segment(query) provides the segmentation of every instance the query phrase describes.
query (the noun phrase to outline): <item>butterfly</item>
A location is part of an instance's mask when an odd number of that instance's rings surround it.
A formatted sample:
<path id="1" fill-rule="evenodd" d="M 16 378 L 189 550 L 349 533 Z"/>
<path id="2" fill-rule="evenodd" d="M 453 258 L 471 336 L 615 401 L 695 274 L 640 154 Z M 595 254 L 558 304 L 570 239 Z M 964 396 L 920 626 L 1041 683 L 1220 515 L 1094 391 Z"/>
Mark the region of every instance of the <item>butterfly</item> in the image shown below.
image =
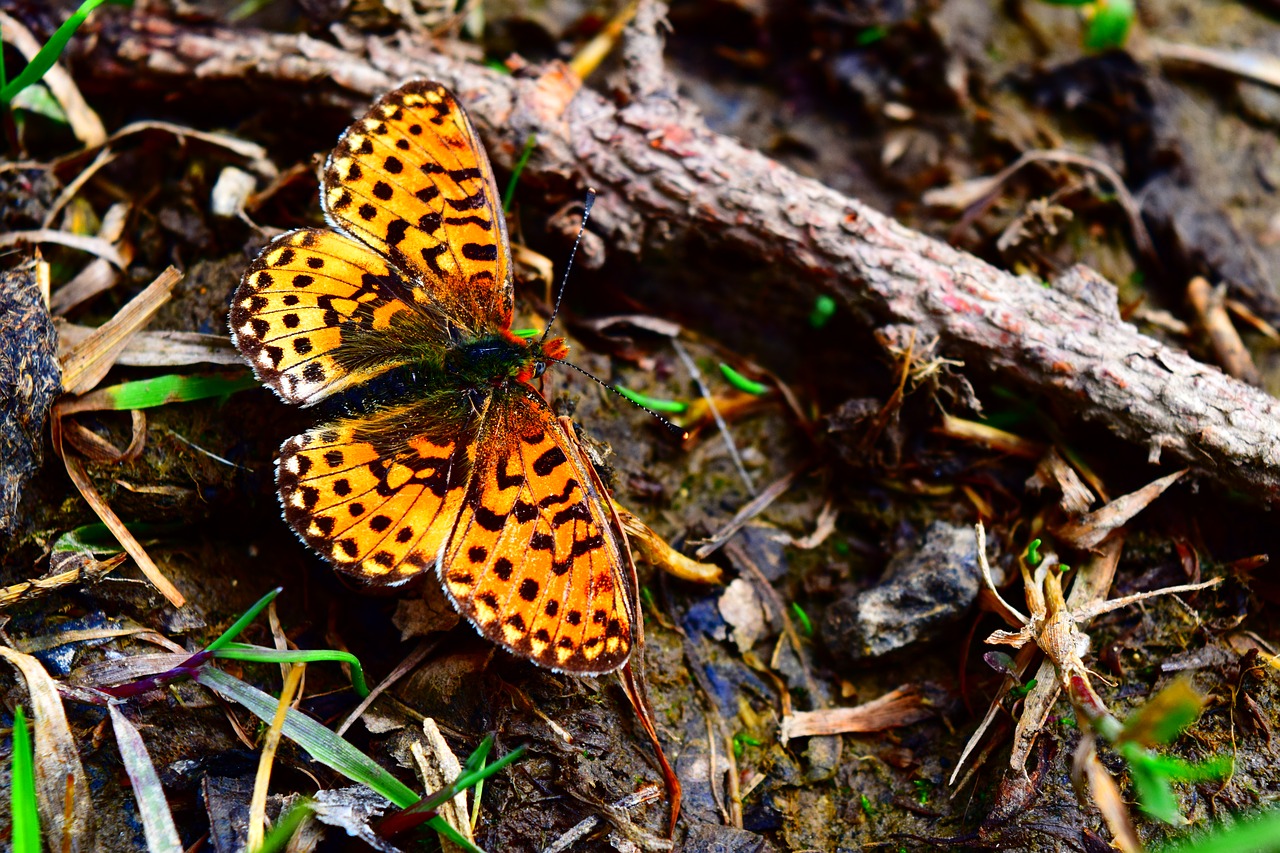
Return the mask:
<path id="1" fill-rule="evenodd" d="M 248 267 L 234 296 L 229 321 L 233 339 L 261 382 L 290 404 L 329 406 L 330 419 L 282 444 L 275 475 L 285 518 L 302 540 L 344 574 L 373 587 L 396 587 L 434 569 L 456 609 L 490 640 L 544 667 L 582 675 L 608 673 L 626 664 L 638 630 L 634 569 L 616 513 L 595 469 L 532 382 L 568 353 L 563 339 L 517 337 L 512 331 L 513 293 L 511 252 L 492 169 L 462 106 L 443 85 L 417 80 L 386 94 L 342 134 L 323 171 L 320 200 L 329 228 L 301 228 L 274 239 Z"/>

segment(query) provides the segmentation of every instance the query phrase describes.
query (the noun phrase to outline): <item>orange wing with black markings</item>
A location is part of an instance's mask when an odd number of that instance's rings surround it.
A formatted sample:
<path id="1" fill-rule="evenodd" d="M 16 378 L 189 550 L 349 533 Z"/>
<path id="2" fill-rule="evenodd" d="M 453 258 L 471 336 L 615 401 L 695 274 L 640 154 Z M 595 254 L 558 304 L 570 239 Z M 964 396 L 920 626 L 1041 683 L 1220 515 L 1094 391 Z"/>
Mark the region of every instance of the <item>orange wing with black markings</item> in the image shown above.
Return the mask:
<path id="1" fill-rule="evenodd" d="M 472 476 L 455 529 L 439 562 L 442 582 L 459 610 L 487 637 L 513 652 L 546 667 L 577 674 L 604 674 L 625 664 L 636 634 L 636 605 L 627 578 L 622 575 L 625 548 L 589 463 L 564 433 L 549 407 L 531 388 L 503 392 L 491 403 L 479 442 Z"/>
<path id="2" fill-rule="evenodd" d="M 392 586 L 407 582 L 435 564 L 461 510 L 475 450 L 476 417 L 449 418 L 442 423 L 438 413 L 418 403 L 384 410 L 373 417 L 352 418 L 320 426 L 289 440 L 282 446 L 277 468 L 277 482 L 286 520 L 307 543 L 343 572 L 371 585 Z"/>
<path id="3" fill-rule="evenodd" d="M 247 269 L 233 300 L 229 321 L 234 342 L 253 367 L 258 379 L 287 401 L 307 405 L 407 362 L 413 354 L 411 346 L 388 346 L 397 339 L 412 339 L 419 349 L 443 333 L 403 299 L 410 285 L 387 261 L 355 241 L 329 230 L 303 229 L 277 237 Z"/>
<path id="4" fill-rule="evenodd" d="M 509 328 L 513 301 L 506 226 L 490 163 L 464 110 L 442 85 L 417 80 L 387 94 L 344 133 L 325 166 L 322 203 L 331 223 L 384 255 L 416 280 L 413 298 L 433 306 L 453 322 L 473 332 Z"/>

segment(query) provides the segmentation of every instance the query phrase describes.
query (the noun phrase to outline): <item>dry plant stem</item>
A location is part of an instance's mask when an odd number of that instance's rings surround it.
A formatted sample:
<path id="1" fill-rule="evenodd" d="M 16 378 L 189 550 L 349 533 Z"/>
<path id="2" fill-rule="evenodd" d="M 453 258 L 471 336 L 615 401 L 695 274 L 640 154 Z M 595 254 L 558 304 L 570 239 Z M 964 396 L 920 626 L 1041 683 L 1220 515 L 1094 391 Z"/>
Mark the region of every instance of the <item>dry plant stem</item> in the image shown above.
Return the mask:
<path id="1" fill-rule="evenodd" d="M 439 640 L 424 640 L 405 658 L 401 661 L 391 673 L 374 687 L 370 692 L 352 711 L 336 731 L 337 736 L 342 737 L 354 722 L 365 712 L 375 699 L 392 686 L 402 677 L 415 669 L 438 645 Z"/>
<path id="2" fill-rule="evenodd" d="M 598 815 L 591 815 L 574 826 L 549 846 L 543 849 L 541 853 L 565 853 L 578 841 L 588 836 L 599 827 L 603 819 Z M 656 786 L 646 786 L 640 790 L 624 797 L 611 804 L 612 809 L 629 810 L 658 799 L 662 794 Z"/>
<path id="3" fill-rule="evenodd" d="M 55 441 L 55 448 L 61 455 L 69 475 L 79 492 L 147 578 L 176 609 L 185 605 L 185 598 L 160 570 L 133 536 L 106 503 L 89 478 L 80 460 L 67 452 Z"/>
<path id="4" fill-rule="evenodd" d="M 1262 378 L 1238 332 L 1232 323 L 1225 305 L 1225 288 L 1213 288 L 1205 278 L 1197 276 L 1190 281 L 1187 290 L 1188 300 L 1203 331 L 1208 337 L 1217 361 L 1229 375 L 1256 387 L 1262 387 Z"/>
<path id="5" fill-rule="evenodd" d="M 45 577 L 18 583 L 0 589 L 0 610 L 24 601 L 28 601 L 44 594 L 72 584 L 93 584 L 120 566 L 127 558 L 128 554 L 119 554 L 102 561 L 90 560 L 69 570 Z"/>
<path id="6" fill-rule="evenodd" d="M 149 322 L 156 312 L 171 296 L 172 290 L 183 275 L 173 267 L 169 267 L 146 288 L 127 303 L 109 320 L 60 358 L 63 375 L 63 389 L 68 394 L 82 394 L 97 385 L 110 369 L 133 335 Z"/>
<path id="7" fill-rule="evenodd" d="M 355 110 L 404 78 L 435 78 L 460 94 L 498 166 L 509 168 L 531 132 L 540 144 L 521 179 L 527 186 L 593 185 L 601 192 L 593 224 L 614 250 L 638 253 L 646 246 L 696 231 L 723 249 L 773 267 L 781 283 L 806 302 L 823 285 L 872 326 L 912 327 L 924 338 L 937 338 L 942 355 L 969 360 L 1107 427 L 1157 457 L 1165 450 L 1232 487 L 1269 501 L 1280 497 L 1280 402 L 1138 332 L 1118 316 L 1113 285 L 1079 267 L 1048 289 L 917 232 L 706 127 L 694 106 L 674 94 L 674 85 L 661 70 L 660 4 L 643 1 L 623 47 L 634 85 L 631 97 L 614 101 L 585 88 L 567 105 L 546 102 L 542 80 L 500 75 L 479 65 L 445 56 L 427 39 L 404 33 L 386 38 L 341 31 L 345 49 L 308 36 L 196 27 L 167 19 L 103 17 L 95 51 L 79 69 L 107 85 L 120 80 L 176 90 L 198 77 L 206 87 L 218 79 L 242 87 L 247 79 L 286 93 L 303 87 L 316 98 L 342 97 Z"/>
<path id="8" fill-rule="evenodd" d="M 279 743 L 286 716 L 305 671 L 305 664 L 294 664 L 284 680 L 276 711 L 265 736 L 250 804 L 247 849 L 253 851 L 261 848 L 265 833 L 266 808 L 271 769 Z"/>

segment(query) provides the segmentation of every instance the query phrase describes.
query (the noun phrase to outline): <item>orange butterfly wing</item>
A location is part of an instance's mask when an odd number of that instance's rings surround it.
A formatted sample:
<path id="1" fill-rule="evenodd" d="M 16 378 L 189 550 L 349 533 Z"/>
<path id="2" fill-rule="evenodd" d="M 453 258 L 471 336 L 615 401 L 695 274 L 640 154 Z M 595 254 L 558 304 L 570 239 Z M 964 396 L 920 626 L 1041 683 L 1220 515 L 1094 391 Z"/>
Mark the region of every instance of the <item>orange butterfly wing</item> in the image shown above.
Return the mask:
<path id="1" fill-rule="evenodd" d="M 491 405 L 481 434 L 471 479 L 456 526 L 438 565 L 443 583 L 456 606 L 485 636 L 518 655 L 552 669 L 584 675 L 609 673 L 625 664 L 635 638 L 637 613 L 632 581 L 622 572 L 630 557 L 593 468 L 566 434 L 546 403 L 532 389 L 501 391 Z"/>
<path id="2" fill-rule="evenodd" d="M 277 467 L 277 482 L 286 520 L 307 543 L 342 572 L 372 585 L 393 586 L 405 583 L 434 565 L 456 522 L 461 509 L 475 449 L 476 418 L 462 416 L 441 421 L 441 412 L 418 403 L 384 409 L 377 414 L 321 425 L 284 443 Z"/>
<path id="3" fill-rule="evenodd" d="M 512 281 L 506 226 L 490 163 L 463 108 L 441 84 L 417 80 L 387 94 L 343 134 L 325 166 L 322 202 L 329 221 L 382 254 L 416 281 L 413 297 L 430 305 L 462 328 L 472 331 L 509 329 L 513 302 Z"/>
<path id="4" fill-rule="evenodd" d="M 367 247 L 329 230 L 301 229 L 275 238 L 247 269 L 233 299 L 229 320 L 233 340 L 255 371 L 257 378 L 288 402 L 310 405 L 340 390 L 368 380 L 408 360 L 412 352 L 387 345 L 396 337 L 424 341 L 442 335 L 437 326 L 401 299 L 411 288 L 399 272 Z"/>

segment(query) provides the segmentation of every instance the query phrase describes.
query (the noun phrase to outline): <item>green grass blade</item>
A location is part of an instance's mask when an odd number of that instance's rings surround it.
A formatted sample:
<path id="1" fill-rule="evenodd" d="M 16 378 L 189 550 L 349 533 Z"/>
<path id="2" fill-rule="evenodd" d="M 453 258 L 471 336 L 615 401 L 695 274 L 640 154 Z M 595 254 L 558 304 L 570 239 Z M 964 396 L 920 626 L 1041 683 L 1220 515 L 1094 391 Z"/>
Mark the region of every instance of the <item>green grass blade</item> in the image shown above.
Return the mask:
<path id="1" fill-rule="evenodd" d="M 40 830 L 36 798 L 36 789 L 31 736 L 22 706 L 18 706 L 14 713 L 13 742 L 11 760 L 11 798 L 12 850 L 16 853 L 41 853 Z"/>
<path id="2" fill-rule="evenodd" d="M 69 41 L 91 12 L 107 0 L 85 0 L 74 14 L 60 27 L 20 73 L 11 81 L 0 88 L 0 100 L 7 104 L 21 91 L 41 79 L 55 63 Z"/>
<path id="3" fill-rule="evenodd" d="M 304 799 L 297 802 L 282 816 L 278 819 L 270 831 L 266 834 L 260 847 L 252 853 L 274 853 L 285 848 L 302 822 L 313 810 L 310 800 Z"/>
<path id="4" fill-rule="evenodd" d="M 282 587 L 277 587 L 262 597 L 231 626 L 205 648 L 205 652 L 216 652 L 226 646 L 258 616 L 282 590 Z"/>
<path id="5" fill-rule="evenodd" d="M 665 400 L 644 395 L 621 386 L 613 386 L 621 395 L 639 405 L 660 413 L 669 414 L 681 414 L 688 410 L 688 404 L 680 401 Z"/>
<path id="6" fill-rule="evenodd" d="M 1244 850 L 1253 853 L 1273 853 L 1280 850 L 1280 809 L 1273 808 L 1228 826 L 1219 825 L 1207 833 L 1198 832 L 1195 837 L 1172 845 L 1159 848 L 1159 853 L 1239 853 Z"/>
<path id="7" fill-rule="evenodd" d="M 537 136 L 531 133 L 526 140 L 524 148 L 514 167 L 503 196 L 503 213 L 509 212 L 514 197 L 514 193 L 520 176 L 537 144 Z"/>
<path id="8" fill-rule="evenodd" d="M 321 649 L 317 650 L 282 650 L 240 643 L 226 643 L 214 652 L 214 657 L 244 661 L 272 663 L 303 663 L 337 661 L 351 666 L 353 690 L 362 698 L 368 696 L 369 691 L 362 666 L 356 656 L 346 651 Z"/>
<path id="9" fill-rule="evenodd" d="M 99 521 L 67 531 L 57 538 L 50 547 L 54 554 L 66 551 L 86 552 L 92 554 L 118 554 L 124 550 L 106 525 Z M 177 533 L 183 529 L 182 524 L 154 524 L 144 521 L 130 521 L 125 524 L 125 528 L 143 545 L 149 545 L 170 534 Z"/>
<path id="10" fill-rule="evenodd" d="M 327 728 L 311 718 L 290 708 L 286 713 L 282 734 L 298 744 L 314 759 L 358 783 L 366 785 L 396 805 L 405 808 L 420 802 L 422 798 L 388 771 Z M 194 677 L 196 681 L 225 699 L 241 704 L 266 723 L 273 718 L 278 706 L 277 699 L 211 666 L 200 667 Z M 429 822 L 434 829 L 471 853 L 484 853 L 436 815 Z"/>
<path id="11" fill-rule="evenodd" d="M 183 375 L 173 374 L 111 386 L 101 391 L 116 410 L 127 410 L 149 408 L 179 402 L 185 402 L 228 395 L 240 391 L 256 388 L 259 384 L 252 374 L 246 371 L 235 370 L 200 374 Z"/>
<path id="12" fill-rule="evenodd" d="M 419 801 L 419 795 L 370 758 L 315 720 L 289 708 L 282 731 L 284 735 L 299 745 L 316 760 L 352 780 L 371 788 L 396 805 L 405 808 Z M 196 681 L 224 698 L 241 704 L 265 722 L 271 722 L 279 703 L 273 697 L 211 666 L 201 667 L 195 677 Z"/>

